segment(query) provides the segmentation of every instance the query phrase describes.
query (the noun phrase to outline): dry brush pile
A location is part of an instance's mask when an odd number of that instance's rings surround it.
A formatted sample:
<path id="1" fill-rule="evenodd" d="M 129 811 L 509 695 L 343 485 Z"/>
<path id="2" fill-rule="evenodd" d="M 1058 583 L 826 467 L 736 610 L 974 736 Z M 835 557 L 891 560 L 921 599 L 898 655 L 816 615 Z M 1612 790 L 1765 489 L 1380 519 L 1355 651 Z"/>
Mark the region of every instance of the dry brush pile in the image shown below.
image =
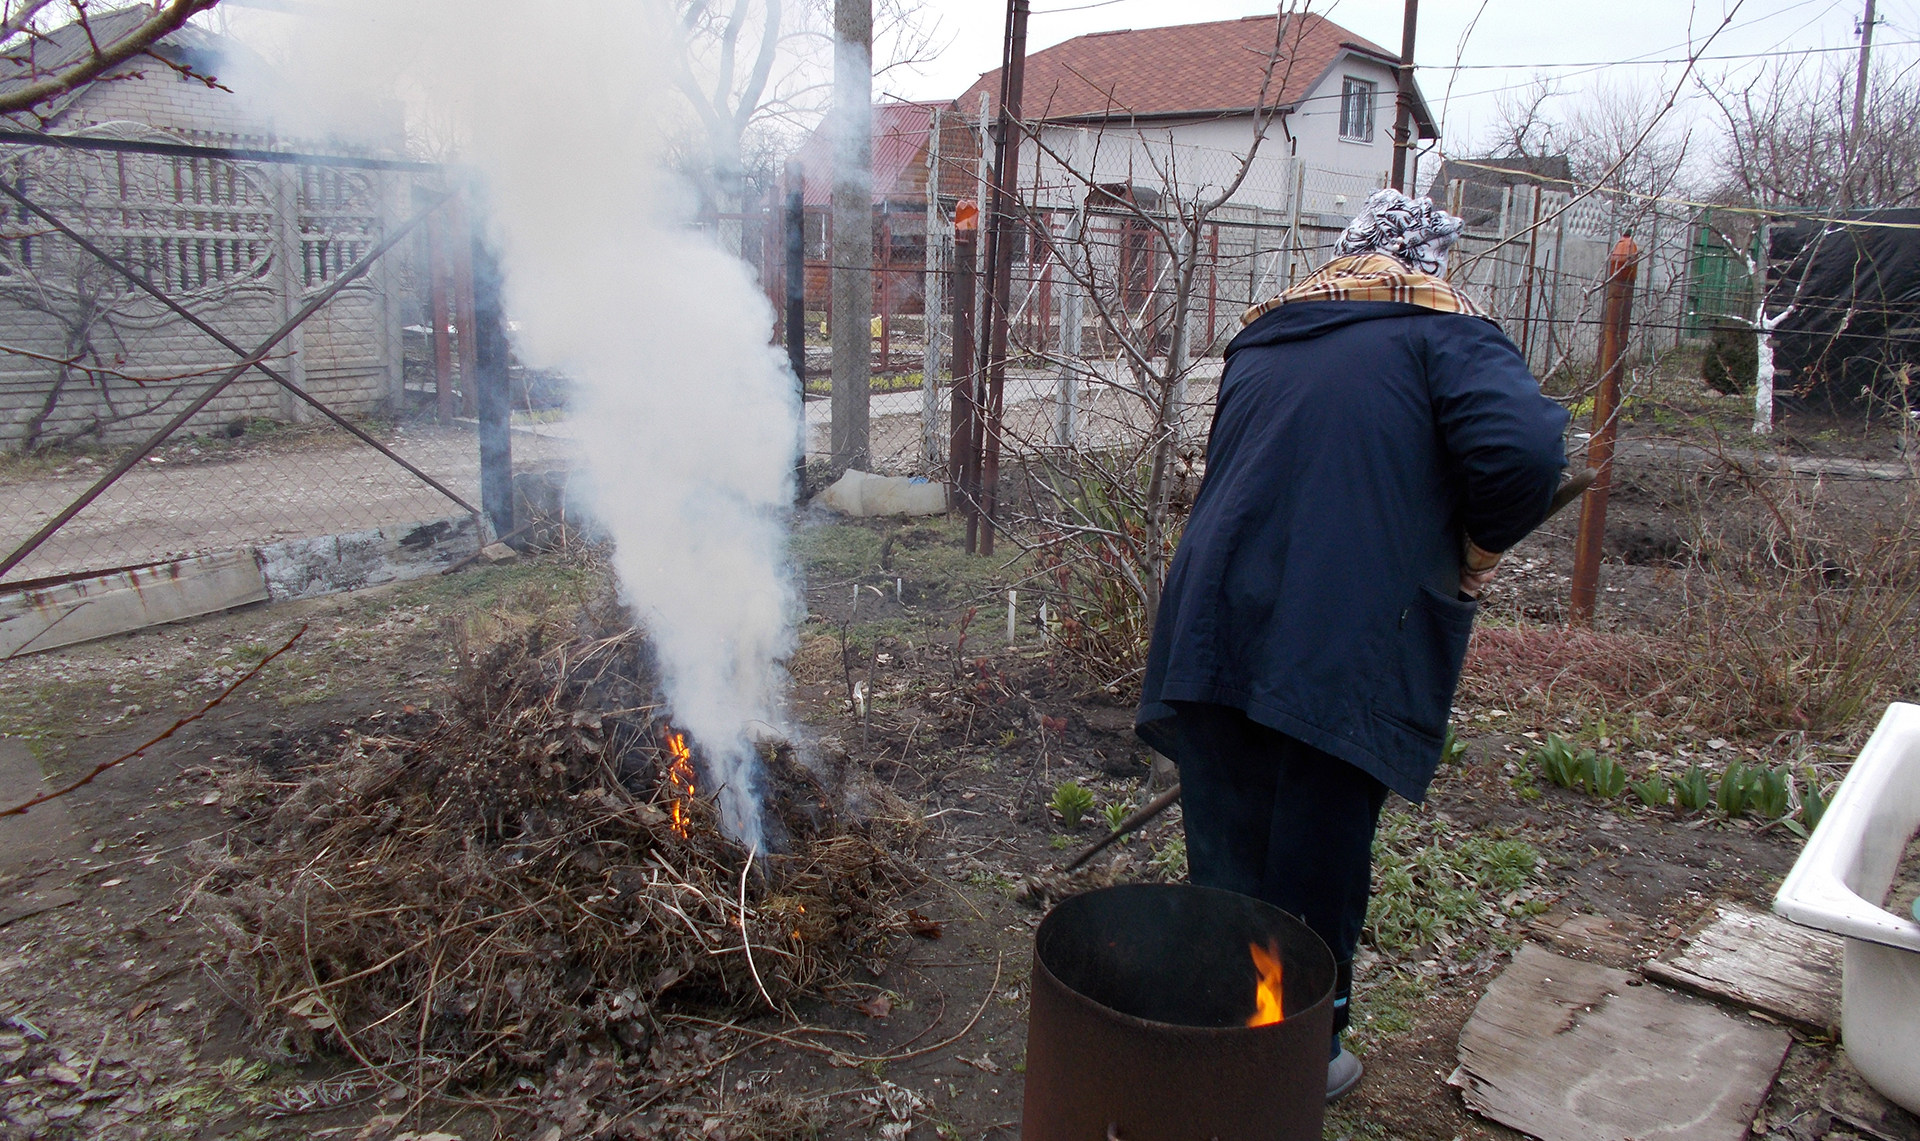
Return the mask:
<path id="1" fill-rule="evenodd" d="M 679 801 L 692 820 L 678 827 L 648 647 L 612 605 L 599 605 L 573 629 L 536 626 L 466 658 L 449 711 L 365 722 L 330 756 L 297 771 L 241 770 L 225 794 L 242 820 L 226 842 L 196 851 L 197 878 L 185 906 L 224 939 L 223 972 L 252 1014 L 261 1037 L 293 1055 L 331 1049 L 424 1089 L 555 1063 L 583 1044 L 647 1055 L 662 999 L 733 1010 L 789 1000 L 831 981 L 847 963 L 877 955 L 908 922 L 892 902 L 916 877 L 895 852 L 919 819 L 882 788 L 838 770 L 816 775 L 785 748 L 767 751 L 769 826 L 785 835 L 779 852 L 755 859 L 720 834 L 714 810 L 699 797 Z"/>

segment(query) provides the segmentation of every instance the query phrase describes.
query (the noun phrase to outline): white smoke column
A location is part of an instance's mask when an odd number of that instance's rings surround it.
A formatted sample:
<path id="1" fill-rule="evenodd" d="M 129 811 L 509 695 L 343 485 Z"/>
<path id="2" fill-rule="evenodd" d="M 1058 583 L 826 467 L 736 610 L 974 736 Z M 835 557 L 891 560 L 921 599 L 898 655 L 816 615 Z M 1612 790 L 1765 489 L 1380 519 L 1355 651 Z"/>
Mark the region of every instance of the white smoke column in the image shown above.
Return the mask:
<path id="1" fill-rule="evenodd" d="M 503 259 L 505 304 L 524 363 L 559 368 L 576 381 L 574 413 L 597 515 L 614 541 L 613 563 L 626 599 L 656 649 L 674 721 L 702 749 L 728 834 L 757 850 L 763 844 L 753 732 L 780 725 L 784 674 L 777 663 L 791 650 L 795 604 L 784 550 L 799 426 L 797 386 L 769 342 L 774 316 L 746 266 L 688 227 L 695 199 L 666 166 L 668 131 L 685 118 L 671 91 L 673 21 L 664 0 L 603 0 L 546 8 L 484 0 L 409 0 L 408 4 L 355 5 L 346 19 L 328 21 L 343 40 L 330 51 L 332 79 L 377 73 L 413 85 L 411 101 L 452 117 L 462 160 L 481 171 Z"/>

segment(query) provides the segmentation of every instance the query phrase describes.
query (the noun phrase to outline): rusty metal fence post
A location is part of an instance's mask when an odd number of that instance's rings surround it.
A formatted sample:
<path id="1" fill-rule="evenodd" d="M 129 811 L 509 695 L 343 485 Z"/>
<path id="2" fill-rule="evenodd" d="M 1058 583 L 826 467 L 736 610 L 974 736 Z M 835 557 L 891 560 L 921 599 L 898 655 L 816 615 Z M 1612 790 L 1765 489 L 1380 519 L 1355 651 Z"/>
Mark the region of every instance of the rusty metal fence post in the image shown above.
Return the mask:
<path id="1" fill-rule="evenodd" d="M 1570 605 L 1572 623 L 1590 626 L 1594 615 L 1603 547 L 1624 353 L 1630 330 L 1632 300 L 1637 274 L 1638 249 L 1630 235 L 1623 235 L 1610 253 L 1597 367 L 1599 378 L 1594 395 L 1592 429 L 1587 452 L 1587 463 L 1597 474 L 1590 491 L 1584 498 L 1576 543 Z"/>

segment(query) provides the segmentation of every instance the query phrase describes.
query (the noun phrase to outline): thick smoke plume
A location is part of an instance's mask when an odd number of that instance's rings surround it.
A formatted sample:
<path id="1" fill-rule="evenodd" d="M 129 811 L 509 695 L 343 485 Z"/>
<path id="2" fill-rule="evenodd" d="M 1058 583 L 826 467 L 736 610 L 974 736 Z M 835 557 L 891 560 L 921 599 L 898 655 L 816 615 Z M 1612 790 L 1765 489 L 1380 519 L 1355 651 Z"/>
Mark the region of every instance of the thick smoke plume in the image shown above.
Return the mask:
<path id="1" fill-rule="evenodd" d="M 410 0 L 405 4 L 351 3 L 325 18 L 324 47 L 305 34 L 292 58 L 327 60 L 326 68 L 300 68 L 298 112 L 312 114 L 348 76 L 394 83 L 413 111 L 446 132 L 485 188 L 484 208 L 502 251 L 505 297 L 517 352 L 526 364 L 559 368 L 576 381 L 574 414 L 596 514 L 614 541 L 613 562 L 627 600 L 657 650 L 674 719 L 701 748 L 729 834 L 756 848 L 762 845 L 754 736 L 778 725 L 784 696 L 779 661 L 790 650 L 795 603 L 783 548 L 800 414 L 795 383 L 768 342 L 773 315 L 744 264 L 689 227 L 695 203 L 687 184 L 667 169 L 668 137 L 684 119 L 671 91 L 673 20 L 664 0 L 602 0 L 540 10 L 491 0 Z"/>

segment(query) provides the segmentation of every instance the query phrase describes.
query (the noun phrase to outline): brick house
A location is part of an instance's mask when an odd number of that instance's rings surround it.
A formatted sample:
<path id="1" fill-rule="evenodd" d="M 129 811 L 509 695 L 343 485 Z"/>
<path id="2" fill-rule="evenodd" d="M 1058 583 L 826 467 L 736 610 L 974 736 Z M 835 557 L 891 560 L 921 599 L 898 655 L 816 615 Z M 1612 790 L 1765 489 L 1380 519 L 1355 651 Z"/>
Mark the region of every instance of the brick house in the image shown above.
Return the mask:
<path id="1" fill-rule="evenodd" d="M 920 313 L 926 246 L 929 166 L 928 159 L 934 113 L 941 113 L 938 199 L 949 218 L 955 202 L 976 196 L 979 149 L 975 123 L 941 102 L 884 102 L 872 106 L 872 188 L 876 311 L 883 311 L 883 291 L 891 297 L 893 313 Z M 822 123 L 793 154 L 803 177 L 807 309 L 823 313 L 828 307 L 833 151 L 830 123 Z"/>
<path id="2" fill-rule="evenodd" d="M 401 186 L 394 177 L 369 170 L 0 144 L 0 174 L 239 343 L 258 342 L 380 240 L 394 213 Z M 166 419 L 192 391 L 232 361 L 232 354 L 125 283 L 61 236 L 49 236 L 18 207 L 0 213 L 0 321 L 9 343 L 74 366 L 0 353 L 0 449 L 83 441 L 112 443 L 140 437 Z M 331 154 L 398 153 L 404 140 L 401 119 L 369 125 L 366 140 L 350 148 L 331 141 L 284 139 L 243 99 L 149 58 L 137 57 L 93 83 L 3 124 L 12 129 L 59 135 Z M 353 416 L 397 409 L 402 402 L 401 266 L 380 264 L 277 348 L 271 363 L 331 406 Z M 251 374 L 232 385 L 188 426 L 203 432 L 246 418 L 304 419 L 309 411 L 266 378 Z M 155 53 L 200 75 L 221 75 L 247 51 L 226 38 L 190 24 L 156 44 Z M 51 71 L 87 51 L 87 30 L 72 24 L 47 35 L 34 48 L 37 67 Z M 93 36 L 108 43 L 151 11 L 136 7 L 92 17 Z M 18 52 L 0 58 L 0 90 L 27 82 Z M 247 74 L 269 74 L 264 61 L 247 59 Z"/>

